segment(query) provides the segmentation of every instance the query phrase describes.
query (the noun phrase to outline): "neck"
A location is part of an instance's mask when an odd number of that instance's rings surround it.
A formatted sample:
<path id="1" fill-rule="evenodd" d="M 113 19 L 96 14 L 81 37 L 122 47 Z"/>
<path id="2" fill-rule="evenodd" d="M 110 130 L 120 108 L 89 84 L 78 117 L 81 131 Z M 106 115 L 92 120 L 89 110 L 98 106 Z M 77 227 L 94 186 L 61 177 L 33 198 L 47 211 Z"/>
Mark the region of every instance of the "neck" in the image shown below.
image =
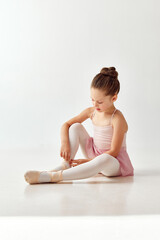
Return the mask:
<path id="1" fill-rule="evenodd" d="M 112 114 L 116 108 L 114 105 L 112 106 L 105 111 L 104 110 L 104 114 Z"/>

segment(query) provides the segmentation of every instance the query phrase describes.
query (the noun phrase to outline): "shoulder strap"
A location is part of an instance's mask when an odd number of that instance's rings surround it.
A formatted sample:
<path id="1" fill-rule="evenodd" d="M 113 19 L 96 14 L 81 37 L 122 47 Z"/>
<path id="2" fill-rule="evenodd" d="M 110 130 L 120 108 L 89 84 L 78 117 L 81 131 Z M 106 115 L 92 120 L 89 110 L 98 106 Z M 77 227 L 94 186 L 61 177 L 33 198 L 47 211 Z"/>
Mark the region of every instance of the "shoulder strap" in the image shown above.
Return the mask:
<path id="1" fill-rule="evenodd" d="M 115 107 L 115 109 L 110 119 L 110 125 L 112 120 L 112 119 L 117 109 Z"/>

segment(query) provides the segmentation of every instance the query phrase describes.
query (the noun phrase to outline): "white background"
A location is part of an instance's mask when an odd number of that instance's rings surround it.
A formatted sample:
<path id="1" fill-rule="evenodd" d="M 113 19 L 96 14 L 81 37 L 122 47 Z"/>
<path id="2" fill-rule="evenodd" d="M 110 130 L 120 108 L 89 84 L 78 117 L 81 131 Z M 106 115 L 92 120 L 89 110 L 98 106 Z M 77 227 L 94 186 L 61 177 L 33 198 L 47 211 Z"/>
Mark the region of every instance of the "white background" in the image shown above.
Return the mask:
<path id="1" fill-rule="evenodd" d="M 90 98 L 90 85 L 93 78 L 104 67 L 115 66 L 119 74 L 120 90 L 115 106 L 123 113 L 128 123 L 127 144 L 128 152 L 134 167 L 139 166 L 143 168 L 146 163 L 154 167 L 154 163 L 159 161 L 159 124 L 160 120 L 159 111 L 160 104 L 159 95 L 160 35 L 159 27 L 160 17 L 160 2 L 156 0 L 109 0 L 22 0 L 0 0 L 0 131 L 1 171 L 6 163 L 8 168 L 12 162 L 12 171 L 16 168 L 10 157 L 10 163 L 5 161 L 6 152 L 11 155 L 14 150 L 24 153 L 31 150 L 41 152 L 45 151 L 45 157 L 50 153 L 42 165 L 43 154 L 41 160 L 41 166 L 47 166 L 51 163 L 53 155 L 57 155 L 56 161 L 58 161 L 60 146 L 60 129 L 63 123 L 78 114 L 87 107 L 92 106 Z M 32 166 L 36 166 L 40 163 L 34 164 L 34 155 L 31 165 L 27 164 L 27 156 L 21 159 L 21 164 L 28 169 Z M 92 128 L 91 121 L 87 120 L 84 125 L 92 136 Z M 117 239 L 124 235 L 119 232 Z M 157 232 L 151 230 L 149 236 Z M 129 236 L 135 231 L 130 230 Z"/>
<path id="2" fill-rule="evenodd" d="M 0 111 L 1 115 L 0 122 L 0 149 L 29 148 L 54 148 L 59 155 L 60 141 L 60 128 L 63 123 L 78 114 L 87 107 L 92 106 L 90 99 L 90 85 L 93 78 L 103 67 L 115 66 L 118 72 L 121 88 L 115 105 L 124 115 L 128 123 L 129 128 L 127 136 L 128 151 L 133 158 L 135 152 L 156 151 L 159 146 L 159 118 L 158 113 L 160 104 L 159 99 L 159 69 L 160 51 L 159 47 L 160 39 L 159 23 L 160 19 L 159 9 L 160 5 L 159 0 L 137 1 L 123 0 L 119 1 L 89 0 L 53 0 L 37 0 L 15 1 L 0 1 L 0 8 Z M 89 119 L 84 124 L 92 135 L 92 127 Z"/>

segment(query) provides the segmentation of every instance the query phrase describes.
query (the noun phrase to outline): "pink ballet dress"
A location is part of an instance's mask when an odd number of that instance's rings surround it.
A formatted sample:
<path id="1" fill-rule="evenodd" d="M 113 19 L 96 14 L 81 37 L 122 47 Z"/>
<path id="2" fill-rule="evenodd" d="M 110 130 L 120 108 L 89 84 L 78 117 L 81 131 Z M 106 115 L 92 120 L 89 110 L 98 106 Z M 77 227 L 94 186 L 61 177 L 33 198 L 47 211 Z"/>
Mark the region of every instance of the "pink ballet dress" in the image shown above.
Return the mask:
<path id="1" fill-rule="evenodd" d="M 113 118 L 115 111 L 118 109 L 115 109 L 111 117 L 109 125 L 102 126 L 98 126 L 93 123 L 93 121 L 92 121 L 94 133 L 92 138 L 91 136 L 86 142 L 86 146 L 85 146 L 87 154 L 89 158 L 93 158 L 109 150 L 110 150 L 111 146 L 112 137 L 113 133 L 113 128 L 111 124 L 112 116 Z M 124 137 L 120 151 L 116 158 L 118 160 L 120 164 L 121 176 L 133 176 L 134 174 L 134 169 L 130 160 L 129 156 L 127 152 L 126 141 L 126 134 L 125 132 Z M 93 119 L 94 113 L 95 115 L 95 110 L 90 118 Z"/>

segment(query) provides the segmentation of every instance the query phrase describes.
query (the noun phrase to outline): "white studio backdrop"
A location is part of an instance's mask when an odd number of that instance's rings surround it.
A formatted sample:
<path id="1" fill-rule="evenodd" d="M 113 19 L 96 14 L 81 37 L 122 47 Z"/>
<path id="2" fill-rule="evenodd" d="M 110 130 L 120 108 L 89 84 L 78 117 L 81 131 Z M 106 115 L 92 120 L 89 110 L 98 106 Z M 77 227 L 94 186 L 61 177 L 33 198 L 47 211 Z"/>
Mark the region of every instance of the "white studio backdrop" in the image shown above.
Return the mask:
<path id="1" fill-rule="evenodd" d="M 92 105 L 90 98 L 90 85 L 93 78 L 102 68 L 114 66 L 118 70 L 121 88 L 115 105 L 124 115 L 128 123 L 127 144 L 128 152 L 132 159 L 137 153 L 144 154 L 153 154 L 158 151 L 159 143 L 159 129 L 160 115 L 158 114 L 160 105 L 159 96 L 159 89 L 160 85 L 159 78 L 160 48 L 160 32 L 159 28 L 160 16 L 159 10 L 160 4 L 159 0 L 120 0 L 67 0 L 9 0 L 0 0 L 0 127 L 0 151 L 15 149 L 54 149 L 58 156 L 60 148 L 60 128 L 64 122 L 77 115 L 83 110 Z M 92 135 L 92 122 L 88 119 L 84 124 L 90 135 Z"/>

